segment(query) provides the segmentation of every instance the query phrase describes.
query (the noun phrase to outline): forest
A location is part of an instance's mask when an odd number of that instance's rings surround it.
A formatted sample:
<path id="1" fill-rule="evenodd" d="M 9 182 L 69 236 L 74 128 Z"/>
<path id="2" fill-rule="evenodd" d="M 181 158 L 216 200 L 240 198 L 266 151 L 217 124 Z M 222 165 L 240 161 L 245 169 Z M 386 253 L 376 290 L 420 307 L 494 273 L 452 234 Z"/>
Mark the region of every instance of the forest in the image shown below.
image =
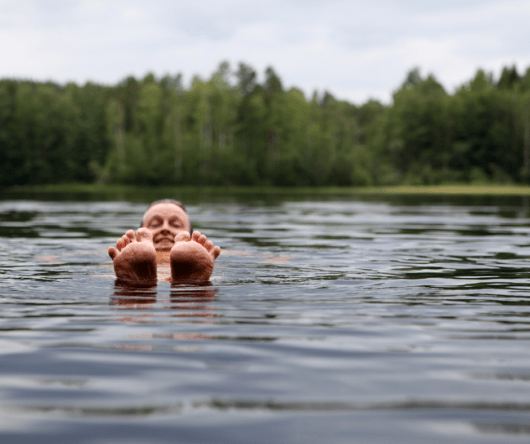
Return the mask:
<path id="1" fill-rule="evenodd" d="M 140 80 L 130 76 L 114 86 L 89 83 L 83 85 L 11 79 L 0 79 L 0 187 L 62 183 L 79 183 L 167 185 L 375 186 L 405 184 L 530 183 L 530 68 L 519 74 L 515 66 L 503 68 L 499 76 L 481 70 L 467 83 L 449 94 L 433 75 L 422 76 L 418 68 L 411 70 L 393 94 L 390 105 L 373 100 L 357 105 L 337 99 L 327 92 L 314 94 L 309 98 L 298 88 L 284 89 L 280 76 L 270 67 L 266 69 L 262 84 L 252 66 L 240 62 L 234 70 L 224 61 L 208 80 L 195 77 L 188 88 L 183 87 L 182 75 L 158 77 L 150 73 Z"/>

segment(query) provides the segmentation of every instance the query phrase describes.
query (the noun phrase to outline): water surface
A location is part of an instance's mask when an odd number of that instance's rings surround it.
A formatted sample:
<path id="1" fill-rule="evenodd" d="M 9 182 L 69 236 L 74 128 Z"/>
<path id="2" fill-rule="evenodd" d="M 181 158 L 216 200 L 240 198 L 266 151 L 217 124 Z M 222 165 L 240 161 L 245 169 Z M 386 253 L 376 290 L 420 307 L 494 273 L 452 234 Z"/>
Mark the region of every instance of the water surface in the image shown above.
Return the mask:
<path id="1" fill-rule="evenodd" d="M 194 225 L 228 252 L 217 260 L 211 287 L 186 287 L 160 283 L 155 289 L 139 290 L 117 286 L 106 250 L 126 229 L 137 227 L 147 202 L 89 200 L 0 200 L 0 435 L 6 442 L 29 443 L 126 443 L 284 443 L 439 443 L 529 442 L 530 432 L 530 294 L 529 290 L 530 218 L 528 205 L 523 198 L 332 198 L 299 197 L 247 198 L 194 198 L 188 206 Z"/>

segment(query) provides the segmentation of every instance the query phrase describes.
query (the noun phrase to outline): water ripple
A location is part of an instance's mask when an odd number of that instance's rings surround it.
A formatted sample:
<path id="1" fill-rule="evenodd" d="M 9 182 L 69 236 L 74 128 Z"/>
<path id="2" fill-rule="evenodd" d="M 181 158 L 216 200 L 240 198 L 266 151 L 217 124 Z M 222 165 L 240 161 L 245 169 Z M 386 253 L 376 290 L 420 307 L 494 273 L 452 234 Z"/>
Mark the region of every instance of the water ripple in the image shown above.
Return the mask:
<path id="1" fill-rule="evenodd" d="M 74 202 L 0 201 L 0 412 L 0 432 L 14 442 L 45 442 L 58 435 L 62 442 L 74 442 L 89 432 L 98 440 L 173 442 L 174 433 L 185 430 L 191 442 L 250 442 L 248 425 L 259 429 L 264 442 L 348 442 L 353 433 L 363 432 L 363 442 L 388 442 L 399 429 L 401 442 L 481 442 L 485 437 L 505 441 L 528 436 L 527 416 L 530 409 L 530 296 L 529 289 L 530 219 L 524 200 L 450 202 L 342 199 L 317 200 L 281 200 L 265 205 L 242 201 L 189 203 L 194 225 L 227 251 L 218 259 L 211 287 L 172 287 L 165 282 L 152 289 L 127 289 L 116 285 L 106 250 L 126 229 L 138 226 L 145 205 L 127 202 Z"/>

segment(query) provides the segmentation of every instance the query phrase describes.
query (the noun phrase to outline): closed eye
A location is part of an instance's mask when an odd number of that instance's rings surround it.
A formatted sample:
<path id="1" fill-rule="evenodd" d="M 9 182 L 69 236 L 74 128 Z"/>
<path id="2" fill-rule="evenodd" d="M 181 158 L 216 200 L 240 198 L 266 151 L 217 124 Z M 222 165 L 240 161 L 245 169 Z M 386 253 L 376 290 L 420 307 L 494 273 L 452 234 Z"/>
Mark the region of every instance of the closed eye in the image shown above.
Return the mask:
<path id="1" fill-rule="evenodd" d="M 148 226 L 154 228 L 158 227 L 161 223 L 161 221 L 157 219 L 153 219 L 155 220 L 151 220 L 148 224 Z"/>

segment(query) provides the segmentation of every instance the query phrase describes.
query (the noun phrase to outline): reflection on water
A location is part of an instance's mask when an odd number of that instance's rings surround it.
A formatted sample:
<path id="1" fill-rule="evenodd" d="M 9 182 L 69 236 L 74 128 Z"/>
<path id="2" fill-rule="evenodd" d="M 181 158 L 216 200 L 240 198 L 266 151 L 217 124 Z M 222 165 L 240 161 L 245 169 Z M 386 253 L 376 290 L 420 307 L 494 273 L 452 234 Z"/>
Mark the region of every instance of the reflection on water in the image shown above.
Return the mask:
<path id="1" fill-rule="evenodd" d="M 105 249 L 128 228 L 137 226 L 145 204 L 130 202 L 0 200 L 0 436 L 8 442 L 176 442 L 176 436 L 187 442 L 351 442 L 354 435 L 362 442 L 527 442 L 530 406 L 530 296 L 529 289 L 530 219 L 528 204 L 523 198 L 416 198 L 409 196 L 316 199 L 300 196 L 214 199 L 194 197 L 188 204 L 195 225 L 228 252 L 218 259 L 211 286 L 172 286 L 165 281 L 151 288 L 136 289 L 116 282 Z"/>
<path id="2" fill-rule="evenodd" d="M 204 324 L 213 322 L 212 318 L 216 317 L 212 306 L 208 304 L 213 302 L 216 290 L 210 282 L 200 286 L 171 285 L 169 297 L 164 296 L 158 297 L 156 286 L 149 288 L 137 288 L 116 280 L 114 293 L 111 299 L 111 305 L 118 305 L 120 309 L 126 310 L 127 314 L 123 316 L 118 316 L 117 319 L 122 322 L 139 323 L 153 323 L 159 320 L 149 312 L 159 303 L 161 309 L 170 310 L 169 316 L 179 318 L 179 322 L 186 323 Z M 216 339 L 212 336 L 196 333 L 181 333 L 161 334 L 143 333 L 130 337 L 143 340 L 156 338 L 169 339 Z M 116 348 L 127 350 L 152 350 L 152 346 L 148 345 L 120 344 Z M 130 310 L 143 310 L 139 314 L 131 313 Z M 184 350 L 180 346 L 178 350 Z"/>

